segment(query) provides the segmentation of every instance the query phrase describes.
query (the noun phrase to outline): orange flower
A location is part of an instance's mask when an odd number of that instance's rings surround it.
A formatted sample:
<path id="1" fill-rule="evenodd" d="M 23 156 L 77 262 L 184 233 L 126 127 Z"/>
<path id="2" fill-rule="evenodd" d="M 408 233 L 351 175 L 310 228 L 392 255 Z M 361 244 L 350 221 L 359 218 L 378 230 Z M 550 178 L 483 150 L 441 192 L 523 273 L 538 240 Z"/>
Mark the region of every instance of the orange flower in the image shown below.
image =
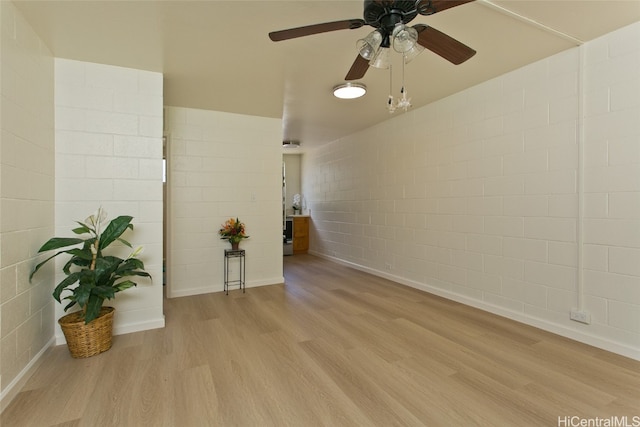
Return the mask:
<path id="1" fill-rule="evenodd" d="M 245 224 L 241 222 L 238 218 L 229 218 L 221 227 L 219 230 L 219 234 L 221 237 L 221 239 L 229 240 L 229 242 L 234 243 L 241 241 L 241 240 L 250 237 L 245 234 Z"/>

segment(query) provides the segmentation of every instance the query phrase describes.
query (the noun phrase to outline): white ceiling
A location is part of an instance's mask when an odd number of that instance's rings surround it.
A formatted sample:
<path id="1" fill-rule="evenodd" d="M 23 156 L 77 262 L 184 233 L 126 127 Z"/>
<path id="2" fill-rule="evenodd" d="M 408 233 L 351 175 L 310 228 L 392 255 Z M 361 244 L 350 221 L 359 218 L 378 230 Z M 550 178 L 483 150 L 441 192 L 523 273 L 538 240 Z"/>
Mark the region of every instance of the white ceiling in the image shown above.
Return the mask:
<path id="1" fill-rule="evenodd" d="M 371 27 L 339 31 L 274 43 L 266 35 L 271 31 L 331 21 L 362 17 L 363 1 L 298 0 L 294 1 L 184 1 L 149 0 L 137 1 L 49 0 L 45 1 L 19 0 L 13 2 L 57 57 L 163 72 L 165 105 L 222 111 L 283 119 L 283 139 L 301 140 L 302 147 L 311 147 L 334 140 L 389 118 L 386 106 L 389 89 L 389 71 L 371 68 L 361 81 L 369 88 L 365 97 L 355 100 L 338 100 L 332 96 L 331 88 L 342 82 L 356 55 L 355 43 L 372 31 Z M 429 16 L 418 16 L 411 24 L 426 23 L 475 49 L 478 53 L 468 61 L 456 66 L 427 50 L 406 67 L 406 86 L 415 108 L 525 65 L 593 39 L 611 31 L 640 20 L 640 0 L 578 0 L 562 1 L 540 0 L 478 0 Z M 400 88 L 400 59 L 397 53 L 394 59 L 394 93 Z"/>

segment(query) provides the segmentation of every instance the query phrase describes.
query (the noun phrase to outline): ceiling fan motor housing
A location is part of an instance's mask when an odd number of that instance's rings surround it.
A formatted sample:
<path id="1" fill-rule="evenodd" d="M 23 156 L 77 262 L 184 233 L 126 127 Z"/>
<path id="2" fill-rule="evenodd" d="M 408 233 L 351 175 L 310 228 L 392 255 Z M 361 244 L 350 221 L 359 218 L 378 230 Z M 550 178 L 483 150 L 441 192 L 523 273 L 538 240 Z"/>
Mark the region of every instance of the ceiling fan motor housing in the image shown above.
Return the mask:
<path id="1" fill-rule="evenodd" d="M 363 17 L 366 24 L 385 31 L 391 33 L 396 24 L 406 24 L 415 18 L 418 14 L 418 5 L 422 1 L 394 1 L 364 0 L 364 12 Z"/>

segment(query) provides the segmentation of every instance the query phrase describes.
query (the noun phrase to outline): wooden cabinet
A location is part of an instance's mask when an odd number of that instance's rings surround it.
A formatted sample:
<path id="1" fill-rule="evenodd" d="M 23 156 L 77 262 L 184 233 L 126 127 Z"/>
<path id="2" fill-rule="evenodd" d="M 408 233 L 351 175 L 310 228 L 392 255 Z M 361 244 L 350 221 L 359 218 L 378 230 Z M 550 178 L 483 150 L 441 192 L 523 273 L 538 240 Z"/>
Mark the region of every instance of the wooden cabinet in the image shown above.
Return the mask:
<path id="1" fill-rule="evenodd" d="M 309 246 L 309 216 L 293 216 L 293 254 L 307 253 Z"/>

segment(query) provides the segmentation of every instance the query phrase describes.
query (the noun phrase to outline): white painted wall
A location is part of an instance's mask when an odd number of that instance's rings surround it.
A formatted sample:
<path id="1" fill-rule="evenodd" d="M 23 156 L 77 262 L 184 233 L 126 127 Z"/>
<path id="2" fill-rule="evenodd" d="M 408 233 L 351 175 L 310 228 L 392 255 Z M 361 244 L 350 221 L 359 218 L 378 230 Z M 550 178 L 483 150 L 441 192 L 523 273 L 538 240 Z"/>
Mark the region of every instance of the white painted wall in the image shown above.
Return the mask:
<path id="1" fill-rule="evenodd" d="M 152 72 L 55 58 L 55 111 L 56 177 L 55 181 L 56 201 L 56 236 L 74 236 L 71 232 L 76 220 L 83 220 L 101 206 L 108 212 L 110 220 L 119 215 L 133 215 L 134 230 L 122 236 L 136 247 L 141 244 L 145 251 L 140 257 L 154 281 L 143 278 L 137 280 L 138 286 L 119 294 L 107 303 L 117 308 L 114 318 L 114 335 L 164 326 L 162 274 L 163 210 L 162 179 L 162 143 L 163 115 L 162 74 Z M 65 342 L 61 331 L 56 324 L 57 342 Z M 62 305 L 56 304 L 56 318 L 64 314 Z M 127 256 L 131 249 L 121 245 L 121 256 Z"/>
<path id="2" fill-rule="evenodd" d="M 246 250 L 246 287 L 282 283 L 282 203 L 281 199 L 282 133 L 281 120 L 202 110 L 173 107 L 165 107 L 165 131 L 168 137 L 169 243 L 167 296 L 174 297 L 223 291 L 223 250 L 231 246 L 219 238 L 218 231 L 226 219 L 237 216 L 245 225 L 250 238 L 243 241 L 240 247 Z M 232 263 L 232 274 L 237 275 L 237 268 Z"/>
<path id="3" fill-rule="evenodd" d="M 585 57 L 585 111 L 584 150 L 585 158 L 584 205 L 584 304 L 594 317 L 594 325 L 582 328 L 585 332 L 610 340 L 627 344 L 635 349 L 636 358 L 640 356 L 640 22 L 608 35 L 588 44 Z"/>
<path id="4" fill-rule="evenodd" d="M 11 2 L 1 1 L 0 6 L 0 37 L 2 57 L 0 64 L 0 92 L 2 104 L 0 110 L 0 357 L 0 411 L 18 388 L 17 383 L 38 357 L 52 342 L 54 323 L 54 301 L 51 296 L 53 278 L 41 278 L 30 285 L 28 278 L 31 269 L 35 263 L 35 253 L 40 242 L 46 240 L 53 233 L 54 215 L 54 121 L 53 98 L 54 94 L 53 61 L 51 54 Z"/>
<path id="5" fill-rule="evenodd" d="M 306 154 L 303 159 L 303 189 L 313 212 L 311 251 L 402 282 L 636 358 L 640 358 L 640 103 L 640 22 L 577 48 L 519 69 Z M 584 233 L 579 233 L 579 161 L 582 147 L 584 152 Z M 569 320 L 569 311 L 580 305 L 592 315 L 591 326 Z M 583 249 L 584 267 L 578 271 L 578 249 Z"/>

